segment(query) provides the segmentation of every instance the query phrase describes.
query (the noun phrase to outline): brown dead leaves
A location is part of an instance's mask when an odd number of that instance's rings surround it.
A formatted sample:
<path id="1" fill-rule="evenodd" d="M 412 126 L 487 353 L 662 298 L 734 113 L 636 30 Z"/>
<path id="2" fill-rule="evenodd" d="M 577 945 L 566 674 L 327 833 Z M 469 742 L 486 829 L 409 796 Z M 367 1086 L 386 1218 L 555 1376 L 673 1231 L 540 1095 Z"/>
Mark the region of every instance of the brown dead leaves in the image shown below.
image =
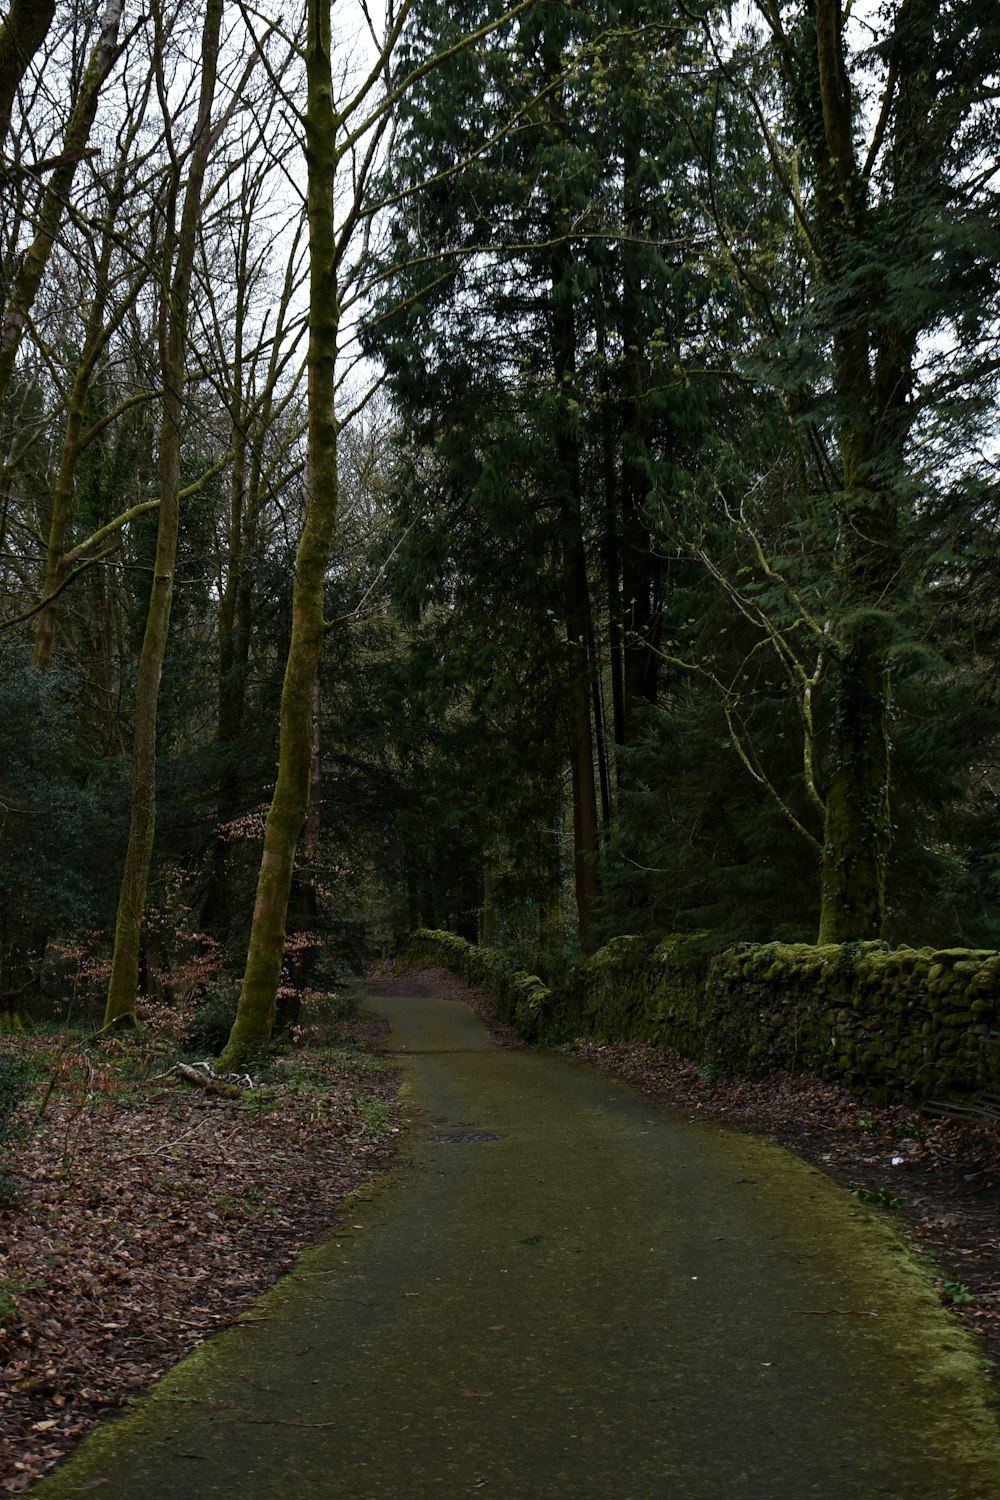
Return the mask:
<path id="1" fill-rule="evenodd" d="M 122 1083 L 113 1059 L 79 1068 L 76 1083 L 63 1077 L 16 1162 L 22 1186 L 14 1203 L 0 1210 L 0 1493 L 20 1493 L 93 1426 L 214 1330 L 228 1323 L 289 1266 L 301 1248 L 330 1225 L 343 1198 L 384 1158 L 393 1134 L 372 1132 L 358 1098 L 395 1096 L 395 1075 L 370 1069 L 364 1057 L 339 1052 L 314 1056 L 296 1052 L 271 1086 L 235 1100 L 192 1091 L 179 1082 Z"/>

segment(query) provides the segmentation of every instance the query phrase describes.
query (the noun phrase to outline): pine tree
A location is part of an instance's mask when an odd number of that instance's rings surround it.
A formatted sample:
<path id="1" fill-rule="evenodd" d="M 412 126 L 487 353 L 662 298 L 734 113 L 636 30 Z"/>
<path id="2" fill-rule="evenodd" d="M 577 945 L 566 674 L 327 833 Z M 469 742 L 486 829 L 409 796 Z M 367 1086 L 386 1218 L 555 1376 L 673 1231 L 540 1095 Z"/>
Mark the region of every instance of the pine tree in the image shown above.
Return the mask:
<path id="1" fill-rule="evenodd" d="M 606 825 L 612 811 L 608 741 L 624 742 L 637 733 L 637 710 L 657 695 L 661 562 L 652 540 L 652 513 L 667 514 L 706 421 L 705 391 L 694 391 L 681 368 L 682 349 L 699 319 L 697 276 L 683 265 L 695 211 L 690 181 L 692 145 L 675 117 L 653 104 L 674 79 L 685 46 L 686 22 L 669 7 L 635 6 L 602 10 L 536 5 L 485 56 L 465 60 L 410 103 L 384 191 L 397 205 L 382 311 L 369 344 L 386 362 L 403 423 L 434 464 L 446 466 L 461 511 L 474 510 L 480 527 L 475 546 L 494 555 L 514 538 L 523 559 L 504 618 L 514 618 L 520 594 L 546 591 L 547 620 L 558 622 L 564 747 L 571 778 L 579 933 L 585 947 L 593 943 L 599 857 L 599 804 Z M 411 43 L 418 56 L 435 44 L 440 16 L 419 10 Z M 517 130 L 493 133 L 480 105 L 484 96 L 503 99 Z M 434 161 L 446 177 L 439 192 L 410 199 L 412 186 Z M 477 564 L 452 546 L 445 558 L 459 576 Z M 454 538 L 455 521 L 439 509 L 433 524 Z"/>

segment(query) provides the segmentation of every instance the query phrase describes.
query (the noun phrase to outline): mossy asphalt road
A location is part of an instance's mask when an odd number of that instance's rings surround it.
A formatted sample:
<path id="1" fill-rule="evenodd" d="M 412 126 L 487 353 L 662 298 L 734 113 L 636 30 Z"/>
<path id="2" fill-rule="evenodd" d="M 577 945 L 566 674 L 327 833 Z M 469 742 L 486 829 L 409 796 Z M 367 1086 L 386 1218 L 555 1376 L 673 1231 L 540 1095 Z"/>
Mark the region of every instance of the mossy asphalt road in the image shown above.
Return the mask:
<path id="1" fill-rule="evenodd" d="M 64 1465 L 30 1491 L 41 1500 L 98 1493 L 110 1500 L 266 1499 L 281 1495 L 329 1500 L 549 1500 L 995 1500 L 1000 1494 L 1000 1442 L 975 1347 L 938 1305 L 926 1273 L 911 1261 L 893 1232 L 822 1175 L 775 1146 L 655 1109 L 624 1086 L 567 1057 L 496 1049 L 475 1015 L 456 1001 L 393 997 L 372 1002 L 389 1018 L 413 1123 L 395 1167 L 365 1194 L 352 1198 L 341 1224 L 239 1323 L 176 1367 L 122 1417 L 98 1429 Z"/>

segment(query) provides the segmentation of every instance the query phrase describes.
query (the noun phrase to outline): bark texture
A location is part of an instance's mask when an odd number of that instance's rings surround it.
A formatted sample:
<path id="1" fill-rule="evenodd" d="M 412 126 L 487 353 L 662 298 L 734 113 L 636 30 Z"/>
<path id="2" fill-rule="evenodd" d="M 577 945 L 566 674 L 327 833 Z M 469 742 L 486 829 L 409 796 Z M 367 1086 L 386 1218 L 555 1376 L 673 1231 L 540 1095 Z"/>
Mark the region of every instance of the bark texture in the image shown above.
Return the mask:
<path id="1" fill-rule="evenodd" d="M 55 15 L 56 0 L 11 0 L 6 20 L 0 26 L 0 148 L 2 148 L 10 129 L 11 114 L 18 87 L 32 59 L 43 43 Z"/>
<path id="2" fill-rule="evenodd" d="M 854 100 L 846 59 L 842 0 L 815 0 L 816 70 L 820 95 L 809 126 L 817 173 L 814 238 L 821 255 L 821 273 L 831 293 L 831 338 L 841 489 L 836 502 L 841 531 L 842 618 L 836 629 L 837 705 L 829 772 L 821 872 L 820 942 L 838 942 L 881 938 L 885 915 L 886 876 L 891 846 L 891 687 L 887 649 L 891 637 L 886 618 L 898 595 L 901 540 L 897 484 L 904 470 L 904 442 L 910 419 L 906 410 L 916 332 L 893 322 L 889 289 L 870 286 L 857 272 L 871 260 L 867 181 L 856 156 Z M 871 325 L 876 303 L 880 304 L 878 325 Z"/>
<path id="3" fill-rule="evenodd" d="M 558 463 L 560 545 L 566 639 L 567 723 L 573 809 L 574 878 L 579 942 L 586 953 L 596 947 L 595 910 L 599 892 L 599 825 L 592 698 L 595 683 L 593 651 L 594 631 L 583 526 L 583 495 L 580 436 L 573 410 L 577 368 L 577 338 L 574 306 L 575 268 L 567 234 L 569 214 L 561 199 L 562 186 L 549 184 L 548 223 L 553 247 L 549 258 L 550 344 L 553 375 L 557 397 L 555 445 Z M 562 147 L 567 126 L 562 97 L 556 88 L 549 109 L 548 125 L 553 142 Z M 551 51 L 546 59 L 547 77 L 558 80 L 561 64 L 558 55 Z"/>
<path id="4" fill-rule="evenodd" d="M 306 515 L 296 555 L 290 640 L 281 701 L 278 774 L 267 820 L 246 964 L 235 1023 L 220 1064 L 233 1067 L 265 1046 L 271 1034 L 283 957 L 295 855 L 308 812 L 313 758 L 313 693 L 324 635 L 324 581 L 336 531 L 338 504 L 338 422 L 335 409 L 335 368 L 340 330 L 333 192 L 338 156 L 338 138 L 333 96 L 329 0 L 309 0 L 306 51 L 307 82 L 306 143 L 310 265 L 308 376 L 309 417 Z"/>
<path id="5" fill-rule="evenodd" d="M 891 843 L 890 800 L 889 676 L 884 663 L 882 642 L 862 637 L 850 642 L 841 665 L 835 739 L 837 758 L 827 792 L 823 853 L 819 944 L 838 943 L 880 936 L 885 912 L 885 875 Z"/>

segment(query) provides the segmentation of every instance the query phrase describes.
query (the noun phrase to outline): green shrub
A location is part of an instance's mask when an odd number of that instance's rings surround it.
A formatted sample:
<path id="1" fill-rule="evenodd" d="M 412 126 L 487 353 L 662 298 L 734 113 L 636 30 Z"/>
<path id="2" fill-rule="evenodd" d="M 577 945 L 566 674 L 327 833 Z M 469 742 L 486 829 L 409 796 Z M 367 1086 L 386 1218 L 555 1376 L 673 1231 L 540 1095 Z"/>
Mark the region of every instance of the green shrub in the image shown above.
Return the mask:
<path id="1" fill-rule="evenodd" d="M 238 1001 L 238 992 L 232 986 L 218 986 L 209 990 L 197 1002 L 190 1020 L 185 1041 L 185 1050 L 204 1057 L 207 1053 L 218 1057 L 228 1040 L 236 1016 Z"/>
<path id="2" fill-rule="evenodd" d="M 10 1052 L 0 1052 L 0 1146 L 19 1139 L 23 1132 L 21 1121 L 21 1107 L 30 1089 L 32 1081 L 32 1070 L 24 1059 Z"/>

